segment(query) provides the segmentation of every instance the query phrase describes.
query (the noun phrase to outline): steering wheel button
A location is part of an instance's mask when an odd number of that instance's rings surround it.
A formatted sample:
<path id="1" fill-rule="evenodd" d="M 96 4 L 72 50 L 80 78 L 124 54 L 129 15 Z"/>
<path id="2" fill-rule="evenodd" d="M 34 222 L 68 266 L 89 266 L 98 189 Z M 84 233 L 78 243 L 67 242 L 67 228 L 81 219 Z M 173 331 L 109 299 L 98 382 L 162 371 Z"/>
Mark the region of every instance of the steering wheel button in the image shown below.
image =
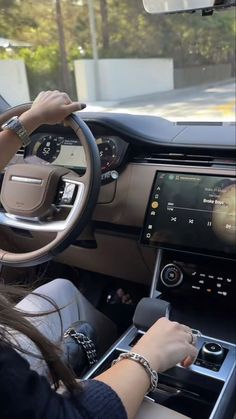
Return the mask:
<path id="1" fill-rule="evenodd" d="M 69 183 L 66 182 L 62 196 L 60 200 L 60 203 L 63 204 L 71 204 L 72 202 L 75 190 L 75 184 Z"/>

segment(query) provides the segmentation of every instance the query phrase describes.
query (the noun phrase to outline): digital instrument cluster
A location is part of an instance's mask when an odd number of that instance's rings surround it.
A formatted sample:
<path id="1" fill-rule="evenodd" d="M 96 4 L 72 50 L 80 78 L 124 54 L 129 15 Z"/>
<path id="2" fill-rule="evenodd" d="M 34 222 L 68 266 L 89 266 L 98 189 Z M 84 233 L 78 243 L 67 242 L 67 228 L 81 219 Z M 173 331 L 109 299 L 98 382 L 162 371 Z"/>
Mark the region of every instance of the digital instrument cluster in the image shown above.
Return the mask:
<path id="1" fill-rule="evenodd" d="M 86 159 L 84 149 L 76 136 L 63 136 L 51 134 L 46 134 L 44 135 L 37 135 L 33 140 L 30 147 L 27 152 L 27 156 L 34 156 L 44 161 L 44 162 L 67 167 L 74 169 L 86 169 Z M 127 148 L 127 144 L 121 139 L 115 136 L 103 136 L 95 138 L 98 148 L 101 161 L 101 169 L 103 173 L 114 169 L 119 166 Z"/>

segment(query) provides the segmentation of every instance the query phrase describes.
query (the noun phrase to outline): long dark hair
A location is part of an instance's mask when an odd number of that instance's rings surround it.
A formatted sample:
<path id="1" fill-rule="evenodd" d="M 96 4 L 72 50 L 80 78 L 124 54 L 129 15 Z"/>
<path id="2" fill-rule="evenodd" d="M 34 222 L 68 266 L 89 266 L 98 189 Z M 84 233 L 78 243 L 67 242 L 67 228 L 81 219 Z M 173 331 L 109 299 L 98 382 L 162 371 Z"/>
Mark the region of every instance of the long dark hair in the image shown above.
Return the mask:
<path id="1" fill-rule="evenodd" d="M 38 330 L 27 318 L 37 317 L 52 313 L 57 312 L 61 320 L 60 311 L 56 304 L 49 297 L 32 292 L 21 287 L 17 287 L 10 285 L 6 285 L 0 282 L 0 344 L 4 343 L 21 352 L 41 359 L 45 361 L 48 367 L 55 390 L 59 387 L 60 379 L 67 389 L 72 392 L 81 388 L 73 372 L 61 359 L 61 350 Z M 53 307 L 51 311 L 38 314 L 25 312 L 16 308 L 15 305 L 16 300 L 29 294 L 29 292 L 39 297 L 37 298 L 43 298 L 50 302 Z M 41 355 L 37 355 L 26 350 L 13 341 L 10 329 L 21 333 L 32 341 L 40 351 Z"/>

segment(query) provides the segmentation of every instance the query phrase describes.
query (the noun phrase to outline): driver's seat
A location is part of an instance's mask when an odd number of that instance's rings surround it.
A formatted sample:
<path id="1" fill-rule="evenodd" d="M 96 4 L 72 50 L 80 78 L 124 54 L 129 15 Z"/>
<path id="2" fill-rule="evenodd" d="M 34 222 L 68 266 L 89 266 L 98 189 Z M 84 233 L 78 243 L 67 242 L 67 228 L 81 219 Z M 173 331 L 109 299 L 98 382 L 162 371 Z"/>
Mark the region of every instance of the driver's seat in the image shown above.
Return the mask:
<path id="1" fill-rule="evenodd" d="M 33 293 L 28 295 L 16 305 L 16 308 L 31 313 L 42 313 L 42 316 L 28 318 L 48 339 L 63 347 L 62 340 L 62 334 L 74 323 L 80 321 L 84 321 L 90 324 L 94 329 L 96 333 L 97 352 L 99 357 L 110 347 L 117 337 L 117 332 L 115 324 L 109 319 L 95 308 L 81 293 L 73 283 L 68 280 L 62 278 L 58 278 L 50 282 L 37 288 Z M 28 351 L 38 354 L 39 352 L 33 343 L 26 337 L 14 331 L 14 336 L 19 344 Z M 32 356 L 24 355 L 30 363 L 31 368 L 44 375 L 46 374 L 45 368 L 46 364 L 42 361 Z M 55 309 L 55 306 L 51 305 L 53 300 L 60 309 L 60 316 Z"/>

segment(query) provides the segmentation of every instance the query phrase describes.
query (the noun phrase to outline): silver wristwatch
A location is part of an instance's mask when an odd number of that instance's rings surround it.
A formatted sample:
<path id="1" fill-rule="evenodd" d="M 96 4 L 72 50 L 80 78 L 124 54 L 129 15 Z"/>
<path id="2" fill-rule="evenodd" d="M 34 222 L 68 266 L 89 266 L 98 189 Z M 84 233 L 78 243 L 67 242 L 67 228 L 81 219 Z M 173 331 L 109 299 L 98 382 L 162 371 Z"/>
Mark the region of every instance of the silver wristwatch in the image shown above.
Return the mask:
<path id="1" fill-rule="evenodd" d="M 14 116 L 7 121 L 1 126 L 2 130 L 10 130 L 14 132 L 15 132 L 22 142 L 23 147 L 24 146 L 27 146 L 31 141 L 29 136 L 25 128 L 19 119 L 18 116 Z"/>

